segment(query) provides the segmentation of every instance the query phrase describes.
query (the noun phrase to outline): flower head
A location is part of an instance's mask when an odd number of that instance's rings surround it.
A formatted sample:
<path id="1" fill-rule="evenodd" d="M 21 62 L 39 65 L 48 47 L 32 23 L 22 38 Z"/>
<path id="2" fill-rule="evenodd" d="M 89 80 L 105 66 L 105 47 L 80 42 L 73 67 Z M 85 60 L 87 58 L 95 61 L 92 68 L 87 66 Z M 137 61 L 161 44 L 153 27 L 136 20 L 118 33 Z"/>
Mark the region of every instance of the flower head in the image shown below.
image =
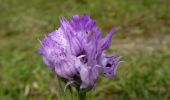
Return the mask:
<path id="1" fill-rule="evenodd" d="M 75 84 L 81 88 L 90 88 L 94 86 L 99 76 L 104 76 L 109 78 L 114 77 L 115 77 L 117 67 L 120 65 L 121 61 L 119 61 L 121 57 L 117 57 L 116 54 L 113 54 L 109 55 L 105 53 L 105 50 L 109 48 L 111 44 L 113 33 L 115 33 L 115 29 L 114 28 L 103 38 L 102 38 L 100 29 L 96 26 L 96 22 L 89 17 L 91 16 L 80 16 L 76 15 L 74 16 L 73 16 L 71 21 L 66 20 L 68 19 L 62 18 L 60 20 L 60 27 L 56 30 L 48 34 L 41 42 L 42 47 L 39 50 L 39 54 L 43 56 L 44 63 L 59 76 L 65 79 L 71 84 Z"/>

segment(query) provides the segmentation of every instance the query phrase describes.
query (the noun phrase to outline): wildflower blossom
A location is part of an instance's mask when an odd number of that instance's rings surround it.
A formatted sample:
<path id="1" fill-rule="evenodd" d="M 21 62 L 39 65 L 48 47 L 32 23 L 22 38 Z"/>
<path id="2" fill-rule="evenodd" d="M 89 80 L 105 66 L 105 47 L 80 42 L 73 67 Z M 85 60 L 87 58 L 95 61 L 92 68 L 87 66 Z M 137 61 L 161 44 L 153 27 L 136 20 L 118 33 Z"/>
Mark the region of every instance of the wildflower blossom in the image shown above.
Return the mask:
<path id="1" fill-rule="evenodd" d="M 68 81 L 68 85 L 73 84 L 77 87 L 78 85 L 80 89 L 92 88 L 95 84 L 99 76 L 104 76 L 108 78 L 110 78 L 115 77 L 117 68 L 120 64 L 121 63 L 120 58 L 122 57 L 117 57 L 116 53 L 110 55 L 105 53 L 105 49 L 106 50 L 110 47 L 112 39 L 113 33 L 115 33 L 115 29 L 114 28 L 103 38 L 102 38 L 100 29 L 96 26 L 96 22 L 89 17 L 91 16 L 80 16 L 76 15 L 74 16 L 73 16 L 71 21 L 66 20 L 65 18 L 61 18 L 60 21 L 60 27 L 56 30 L 48 34 L 41 42 L 42 47 L 39 50 L 39 54 L 43 56 L 44 63 L 59 76 L 67 80 Z"/>

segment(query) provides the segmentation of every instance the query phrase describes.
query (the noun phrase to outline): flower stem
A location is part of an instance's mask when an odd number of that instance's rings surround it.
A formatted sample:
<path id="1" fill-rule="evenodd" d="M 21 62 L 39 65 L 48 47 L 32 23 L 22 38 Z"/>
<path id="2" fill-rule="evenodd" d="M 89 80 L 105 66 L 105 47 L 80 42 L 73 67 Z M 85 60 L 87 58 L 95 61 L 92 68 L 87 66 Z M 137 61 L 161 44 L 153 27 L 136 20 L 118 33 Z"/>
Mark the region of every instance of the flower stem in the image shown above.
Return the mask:
<path id="1" fill-rule="evenodd" d="M 86 100 L 86 92 L 84 92 L 78 91 L 78 97 L 79 99 L 77 100 Z"/>

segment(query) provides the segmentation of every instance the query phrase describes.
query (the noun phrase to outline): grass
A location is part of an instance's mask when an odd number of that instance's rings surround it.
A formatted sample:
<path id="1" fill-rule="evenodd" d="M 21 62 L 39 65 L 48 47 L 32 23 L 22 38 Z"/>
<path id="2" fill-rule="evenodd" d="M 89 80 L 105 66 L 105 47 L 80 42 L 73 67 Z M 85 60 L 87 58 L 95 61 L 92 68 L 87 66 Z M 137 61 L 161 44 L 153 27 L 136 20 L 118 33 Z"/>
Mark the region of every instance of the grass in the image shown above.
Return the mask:
<path id="1" fill-rule="evenodd" d="M 84 14 L 90 14 L 92 18 L 96 19 L 97 23 L 102 29 L 104 33 L 108 32 L 111 27 L 114 26 L 118 29 L 118 32 L 113 39 L 113 44 L 108 52 L 116 52 L 118 49 L 123 51 L 119 54 L 124 56 L 125 63 L 119 68 L 117 77 L 113 79 L 109 79 L 101 78 L 98 82 L 96 89 L 88 93 L 88 99 L 91 100 L 160 100 L 170 100 L 170 75 L 169 71 L 170 61 L 169 63 L 170 55 L 170 28 L 169 30 L 170 22 L 170 9 L 168 0 L 127 0 L 129 1 L 121 0 L 100 0 L 96 1 L 92 0 L 56 0 L 58 1 L 50 0 L 26 0 L 28 1 L 20 0 L 0 0 L 0 77 L 0 100 L 52 100 L 61 99 L 59 90 L 57 86 L 58 82 L 56 77 L 43 63 L 41 57 L 37 54 L 37 50 L 40 45 L 37 39 L 44 37 L 45 34 L 55 29 L 59 26 L 59 22 L 58 17 L 64 16 L 70 19 L 72 15 L 77 14 L 83 15 Z"/>

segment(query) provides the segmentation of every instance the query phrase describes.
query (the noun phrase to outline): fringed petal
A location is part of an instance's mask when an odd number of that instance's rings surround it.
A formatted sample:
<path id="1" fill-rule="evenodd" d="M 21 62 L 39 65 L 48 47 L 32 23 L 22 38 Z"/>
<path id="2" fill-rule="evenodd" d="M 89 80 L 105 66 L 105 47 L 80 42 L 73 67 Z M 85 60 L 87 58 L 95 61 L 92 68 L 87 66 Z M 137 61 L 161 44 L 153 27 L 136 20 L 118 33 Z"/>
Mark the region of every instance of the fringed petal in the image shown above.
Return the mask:
<path id="1" fill-rule="evenodd" d="M 115 28 L 112 28 L 112 29 L 105 37 L 101 42 L 101 46 L 102 50 L 108 49 L 110 47 L 112 40 L 113 33 L 117 32 L 116 31 Z"/>

